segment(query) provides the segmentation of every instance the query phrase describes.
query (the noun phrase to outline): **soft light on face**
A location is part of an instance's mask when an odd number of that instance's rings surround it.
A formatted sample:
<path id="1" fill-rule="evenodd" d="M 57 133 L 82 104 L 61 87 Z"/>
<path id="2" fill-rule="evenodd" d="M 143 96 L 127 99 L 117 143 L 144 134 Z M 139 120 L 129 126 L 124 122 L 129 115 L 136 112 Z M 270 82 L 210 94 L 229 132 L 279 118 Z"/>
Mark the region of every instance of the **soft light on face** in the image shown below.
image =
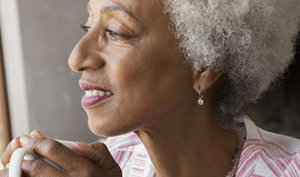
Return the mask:
<path id="1" fill-rule="evenodd" d="M 69 60 L 69 64 L 72 69 L 77 72 L 82 72 L 82 76 L 81 81 L 86 81 L 96 86 L 107 89 L 114 95 L 109 98 L 92 106 L 84 107 L 88 115 L 89 127 L 97 135 L 111 136 L 120 134 L 154 125 L 167 115 L 172 115 L 176 110 L 193 102 L 192 77 L 192 73 L 190 67 L 186 65 L 183 55 L 177 49 L 175 37 L 168 29 L 169 21 L 169 17 L 161 12 L 162 10 L 157 0 L 91 0 L 88 5 L 89 17 L 85 28 L 88 32 L 77 44 L 71 54 Z"/>

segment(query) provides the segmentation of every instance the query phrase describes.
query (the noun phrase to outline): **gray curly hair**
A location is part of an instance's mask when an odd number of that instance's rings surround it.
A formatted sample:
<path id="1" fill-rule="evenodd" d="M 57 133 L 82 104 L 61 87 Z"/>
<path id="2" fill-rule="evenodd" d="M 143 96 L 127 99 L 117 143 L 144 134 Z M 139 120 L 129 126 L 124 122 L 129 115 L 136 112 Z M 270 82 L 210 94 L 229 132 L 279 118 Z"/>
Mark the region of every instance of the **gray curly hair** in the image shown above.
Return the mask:
<path id="1" fill-rule="evenodd" d="M 196 69 L 200 71 L 209 68 L 213 69 L 217 67 L 221 67 L 224 73 L 222 89 L 217 110 L 218 123 L 225 129 L 233 128 L 234 118 L 242 114 L 243 109 L 248 103 L 255 102 L 276 78 L 283 73 L 293 58 L 294 54 L 294 44 L 300 25 L 300 0 L 162 0 L 163 4 L 164 12 L 169 14 L 171 19 L 171 30 L 174 30 L 179 43 L 179 46 L 183 51 L 188 62 Z"/>

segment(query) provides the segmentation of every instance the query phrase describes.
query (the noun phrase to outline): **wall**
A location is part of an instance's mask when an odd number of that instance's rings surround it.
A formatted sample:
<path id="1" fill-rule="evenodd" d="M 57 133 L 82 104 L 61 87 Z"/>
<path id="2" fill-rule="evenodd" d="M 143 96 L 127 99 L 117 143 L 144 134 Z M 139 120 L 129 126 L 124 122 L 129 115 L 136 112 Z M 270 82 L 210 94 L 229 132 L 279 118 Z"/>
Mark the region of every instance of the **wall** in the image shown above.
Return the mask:
<path id="1" fill-rule="evenodd" d="M 85 93 L 79 88 L 78 81 L 81 74 L 76 74 L 70 70 L 67 63 L 68 57 L 73 47 L 76 43 L 84 34 L 80 28 L 80 24 L 84 23 L 87 16 L 86 5 L 88 1 L 60 0 L 49 0 L 45 1 L 37 0 L 20 0 L 18 3 L 18 9 L 21 30 L 20 30 L 22 45 L 24 74 L 23 79 L 25 84 L 26 96 L 25 103 L 27 106 L 27 117 L 25 120 L 28 125 L 27 131 L 35 129 L 41 130 L 47 136 L 54 138 L 84 141 L 88 142 L 98 139 L 88 129 L 86 115 L 80 104 L 81 97 Z M 20 119 L 24 122 L 24 118 L 15 116 L 16 109 L 11 111 L 11 115 L 14 120 Z M 14 106 L 11 100 L 15 99 L 14 94 L 9 91 L 10 108 Z M 20 132 L 13 132 L 16 137 Z M 11 73 L 8 77 L 13 77 Z M 5 61 L 7 63 L 12 61 Z"/>

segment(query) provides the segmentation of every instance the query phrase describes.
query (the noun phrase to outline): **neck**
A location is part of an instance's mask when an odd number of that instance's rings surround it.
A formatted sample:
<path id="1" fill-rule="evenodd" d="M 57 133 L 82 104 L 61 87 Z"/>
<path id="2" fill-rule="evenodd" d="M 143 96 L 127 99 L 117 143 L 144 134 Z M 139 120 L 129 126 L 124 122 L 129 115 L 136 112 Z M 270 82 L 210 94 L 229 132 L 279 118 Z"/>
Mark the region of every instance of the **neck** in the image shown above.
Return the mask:
<path id="1" fill-rule="evenodd" d="M 189 114 L 176 112 L 173 116 L 170 116 L 159 119 L 159 122 L 142 130 L 135 131 L 145 146 L 156 169 L 156 177 L 191 177 L 198 176 L 201 174 L 206 177 L 217 177 L 224 176 L 233 168 L 232 159 L 236 151 L 237 141 L 234 131 L 226 131 L 218 127 L 214 115 L 202 111 L 203 109 L 196 108 L 193 111 L 189 111 Z"/>

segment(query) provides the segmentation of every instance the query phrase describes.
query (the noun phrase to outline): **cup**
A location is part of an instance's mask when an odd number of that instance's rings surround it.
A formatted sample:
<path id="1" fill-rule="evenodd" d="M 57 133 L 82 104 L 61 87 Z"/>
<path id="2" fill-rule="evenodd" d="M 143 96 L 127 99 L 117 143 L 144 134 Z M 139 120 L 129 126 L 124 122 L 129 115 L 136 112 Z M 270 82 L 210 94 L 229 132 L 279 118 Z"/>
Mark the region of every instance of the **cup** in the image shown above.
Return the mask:
<path id="1" fill-rule="evenodd" d="M 25 148 L 20 148 L 16 150 L 15 150 L 12 155 L 10 160 L 9 169 L 9 177 L 21 177 L 22 165 L 22 163 L 24 159 L 27 160 L 42 159 L 49 164 L 58 169 L 61 169 L 61 167 L 54 162 L 46 158 L 39 155 L 32 151 Z M 74 142 L 70 141 L 60 140 L 54 140 L 56 141 L 71 149 L 71 147 Z"/>

